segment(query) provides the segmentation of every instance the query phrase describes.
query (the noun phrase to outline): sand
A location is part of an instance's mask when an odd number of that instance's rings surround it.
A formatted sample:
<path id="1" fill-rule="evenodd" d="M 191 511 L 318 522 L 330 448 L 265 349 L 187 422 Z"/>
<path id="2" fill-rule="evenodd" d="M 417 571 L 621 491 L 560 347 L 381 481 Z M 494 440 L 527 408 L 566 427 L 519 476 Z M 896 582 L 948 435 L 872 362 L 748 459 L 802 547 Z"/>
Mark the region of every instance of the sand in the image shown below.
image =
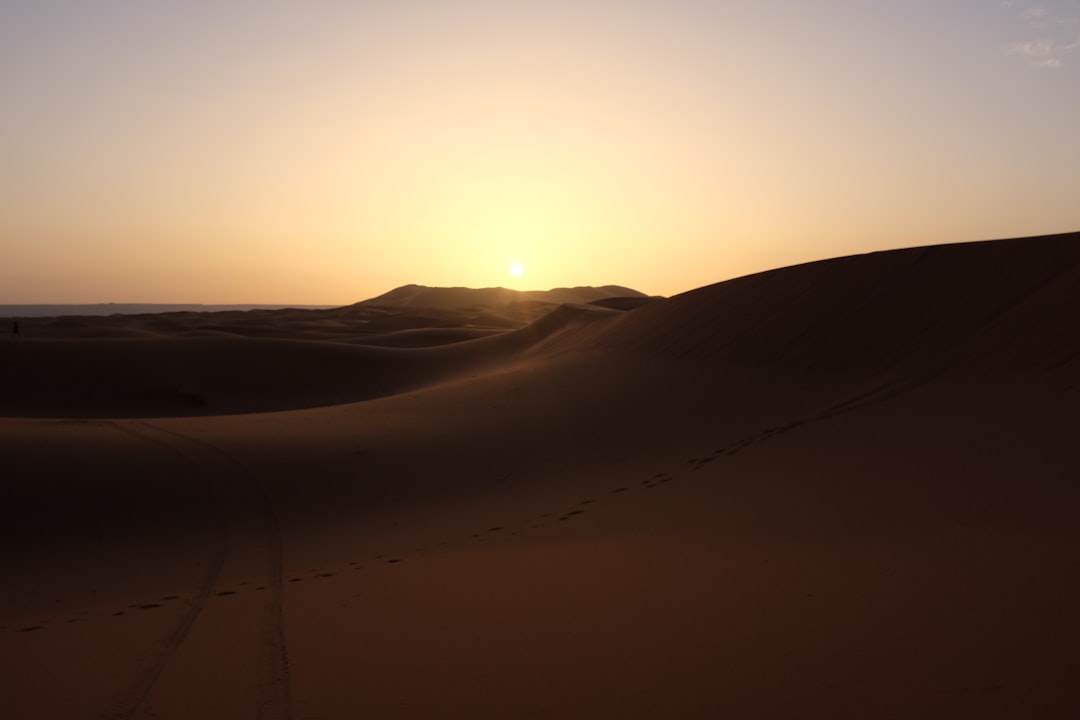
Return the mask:
<path id="1" fill-rule="evenodd" d="M 0 587 L 0 718 L 957 718 L 1062 718 L 1080 715 L 1080 616 L 1080 442 L 1080 234 L 875 253 L 776 270 L 653 302 L 535 308 L 484 306 L 485 323 L 464 322 L 461 308 L 381 307 L 382 331 L 364 331 L 342 311 L 275 311 L 210 318 L 200 315 L 26 322 L 21 340 L 0 343 L 5 386 L 0 412 L 3 583 Z M 371 322 L 371 307 L 349 310 Z"/>

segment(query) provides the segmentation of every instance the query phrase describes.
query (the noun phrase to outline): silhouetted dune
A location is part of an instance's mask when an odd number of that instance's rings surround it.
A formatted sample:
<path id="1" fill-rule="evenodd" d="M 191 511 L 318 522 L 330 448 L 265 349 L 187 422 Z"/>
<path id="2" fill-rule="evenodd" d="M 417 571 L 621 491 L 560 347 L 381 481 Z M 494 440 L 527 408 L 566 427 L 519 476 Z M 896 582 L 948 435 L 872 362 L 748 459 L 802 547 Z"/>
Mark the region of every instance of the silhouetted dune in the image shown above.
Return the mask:
<path id="1" fill-rule="evenodd" d="M 930 371 L 1052 367 L 1077 361 L 1080 349 L 1076 320 L 1080 315 L 1080 232 L 1060 235 L 903 249 L 827 260 L 760 273 L 701 288 L 642 308 L 592 329 L 573 340 L 577 347 L 625 349 L 666 356 L 824 372 L 850 371 L 877 372 L 904 366 Z"/>
<path id="2" fill-rule="evenodd" d="M 631 297 L 613 297 L 596 300 L 589 302 L 588 304 L 606 308 L 625 311 L 635 309 L 644 305 L 662 301 L 664 298 L 656 296 L 635 296 Z"/>
<path id="3" fill-rule="evenodd" d="M 598 287 L 584 286 L 569 288 L 559 288 L 543 291 L 520 291 L 503 288 L 428 287 L 417 285 L 407 285 L 395 289 L 359 304 L 392 307 L 429 308 L 449 309 L 471 307 L 495 307 L 530 301 L 547 303 L 554 305 L 570 303 L 583 304 L 614 297 L 647 297 L 633 289 L 611 285 Z"/>
<path id="4" fill-rule="evenodd" d="M 617 286 L 564 288 L 547 291 L 520 292 L 498 288 L 479 289 L 406 286 L 371 300 L 340 308 L 310 309 L 298 308 L 204 311 L 175 311 L 159 313 L 31 317 L 22 320 L 23 336 L 28 339 L 54 338 L 189 337 L 228 336 L 273 339 L 329 341 L 385 346 L 416 347 L 459 342 L 497 332 L 522 328 L 565 303 L 582 304 L 622 293 L 637 293 Z M 646 297 L 638 293 L 623 302 Z M 406 331 L 404 337 L 391 336 Z M 444 332 L 427 332 L 438 328 Z"/>
<path id="5" fill-rule="evenodd" d="M 568 304 L 519 329 L 509 331 L 471 328 L 419 328 L 373 335 L 348 343 L 307 339 L 293 340 L 232 334 L 223 326 L 211 326 L 176 337 L 126 338 L 118 328 L 106 328 L 109 337 L 37 340 L 6 343 L 0 348 L 0 358 L 9 378 L 16 378 L 0 396 L 0 416 L 77 417 L 116 417 L 233 414 L 332 405 L 386 396 L 514 358 L 532 346 L 564 330 L 610 316 L 617 311 Z M 175 318 L 158 319 L 150 324 L 164 324 L 179 335 L 182 327 Z"/>

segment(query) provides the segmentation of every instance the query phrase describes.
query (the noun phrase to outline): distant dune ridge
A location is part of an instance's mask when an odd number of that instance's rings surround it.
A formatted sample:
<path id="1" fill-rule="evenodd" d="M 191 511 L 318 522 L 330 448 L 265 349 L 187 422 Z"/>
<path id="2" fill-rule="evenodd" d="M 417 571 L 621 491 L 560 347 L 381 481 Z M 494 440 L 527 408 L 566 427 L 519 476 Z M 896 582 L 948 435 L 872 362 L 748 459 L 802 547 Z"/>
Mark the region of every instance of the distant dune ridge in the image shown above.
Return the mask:
<path id="1" fill-rule="evenodd" d="M 152 303 L 148 304 L 118 303 L 98 303 L 96 304 L 28 304 L 0 305 L 0 318 L 9 318 L 14 317 L 27 318 L 77 316 L 97 316 L 104 317 L 113 315 L 154 314 L 177 312 L 193 312 L 200 313 L 278 309 L 287 307 L 309 309 L 322 309 L 330 306 L 300 306 L 247 304 L 241 305 L 173 304 Z"/>
<path id="2" fill-rule="evenodd" d="M 1060 235 L 906 249 L 825 260 L 737 278 L 661 300 L 616 285 L 535 293 L 407 286 L 346 308 L 26 319 L 21 338 L 0 341 L 0 506 L 8 510 L 0 527 L 0 717 L 25 718 L 623 718 L 1060 718 L 1080 716 L 1080 575 L 1074 572 L 1080 546 L 1080 232 Z"/>
<path id="3" fill-rule="evenodd" d="M 26 306 L 33 311 L 23 323 L 35 337 L 130 337 L 224 335 L 297 339 L 314 339 L 383 344 L 385 339 L 378 336 L 403 330 L 440 330 L 441 343 L 468 338 L 468 333 L 515 329 L 564 304 L 601 304 L 621 310 L 660 300 L 620 286 L 561 288 L 544 291 L 519 291 L 502 288 L 441 288 L 407 285 L 350 306 L 327 308 L 261 307 L 253 309 L 200 309 L 199 305 L 165 311 L 152 311 L 153 306 L 122 306 L 139 309 L 134 313 L 111 312 L 112 305 L 82 306 Z M 43 314 L 49 308 L 74 310 L 73 313 Z M 19 306 L 8 306 L 8 316 L 18 316 Z M 451 330 L 465 334 L 455 337 Z"/>
<path id="4" fill-rule="evenodd" d="M 485 306 L 489 307 L 530 301 L 559 304 L 571 303 L 582 304 L 614 298 L 647 298 L 643 293 L 629 288 L 612 285 L 593 287 L 556 288 L 544 291 L 519 291 L 499 287 L 478 289 L 460 287 L 450 288 L 429 287 L 417 285 L 405 285 L 359 304 L 394 307 L 431 308 L 448 309 L 475 306 Z"/>
<path id="5" fill-rule="evenodd" d="M 341 308 L 168 313 L 90 317 L 35 318 L 22 322 L 22 345 L 11 347 L 6 366 L 11 376 L 20 378 L 0 399 L 0 414 L 40 416 L 134 416 L 193 415 L 277 410 L 362 400 L 399 392 L 460 372 L 463 367 L 503 361 L 557 332 L 617 311 L 600 306 L 568 304 L 613 298 L 641 303 L 651 299 L 638 292 L 617 286 L 568 288 L 523 292 L 495 288 L 480 290 L 407 286 L 368 301 Z"/>

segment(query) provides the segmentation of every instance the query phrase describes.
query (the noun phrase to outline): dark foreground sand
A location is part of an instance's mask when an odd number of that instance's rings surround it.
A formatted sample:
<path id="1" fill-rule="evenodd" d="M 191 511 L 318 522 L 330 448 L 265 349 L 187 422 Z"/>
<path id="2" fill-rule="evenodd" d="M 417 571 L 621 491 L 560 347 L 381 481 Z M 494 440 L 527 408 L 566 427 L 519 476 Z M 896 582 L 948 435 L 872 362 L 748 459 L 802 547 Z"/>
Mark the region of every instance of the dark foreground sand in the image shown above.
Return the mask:
<path id="1" fill-rule="evenodd" d="M 1070 718 L 1080 711 L 1080 349 L 1080 234 L 872 254 L 762 273 L 629 310 L 572 304 L 520 328 L 530 317 L 505 313 L 506 328 L 443 324 L 444 340 L 377 344 L 322 338 L 310 317 L 292 338 L 260 315 L 248 319 L 273 331 L 185 334 L 183 317 L 171 331 L 115 322 L 0 343 L 4 388 L 0 406 L 0 541 L 0 718 Z M 403 332 L 424 331 L 417 307 L 387 311 Z"/>

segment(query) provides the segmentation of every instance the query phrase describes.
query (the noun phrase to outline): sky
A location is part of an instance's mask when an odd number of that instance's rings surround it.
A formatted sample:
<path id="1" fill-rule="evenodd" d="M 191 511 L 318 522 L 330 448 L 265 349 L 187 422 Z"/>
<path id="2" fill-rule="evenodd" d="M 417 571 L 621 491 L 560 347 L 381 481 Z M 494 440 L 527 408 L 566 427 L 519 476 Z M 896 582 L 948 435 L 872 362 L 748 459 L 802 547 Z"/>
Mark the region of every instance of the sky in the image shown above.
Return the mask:
<path id="1" fill-rule="evenodd" d="M 745 274 L 822 258 L 901 247 L 1080 230 L 1080 0 L 740 0 L 389 0 L 4 0 L 0 13 L 0 303 L 165 302 L 348 304 L 405 284 L 533 289 L 613 283 L 668 296 Z"/>

